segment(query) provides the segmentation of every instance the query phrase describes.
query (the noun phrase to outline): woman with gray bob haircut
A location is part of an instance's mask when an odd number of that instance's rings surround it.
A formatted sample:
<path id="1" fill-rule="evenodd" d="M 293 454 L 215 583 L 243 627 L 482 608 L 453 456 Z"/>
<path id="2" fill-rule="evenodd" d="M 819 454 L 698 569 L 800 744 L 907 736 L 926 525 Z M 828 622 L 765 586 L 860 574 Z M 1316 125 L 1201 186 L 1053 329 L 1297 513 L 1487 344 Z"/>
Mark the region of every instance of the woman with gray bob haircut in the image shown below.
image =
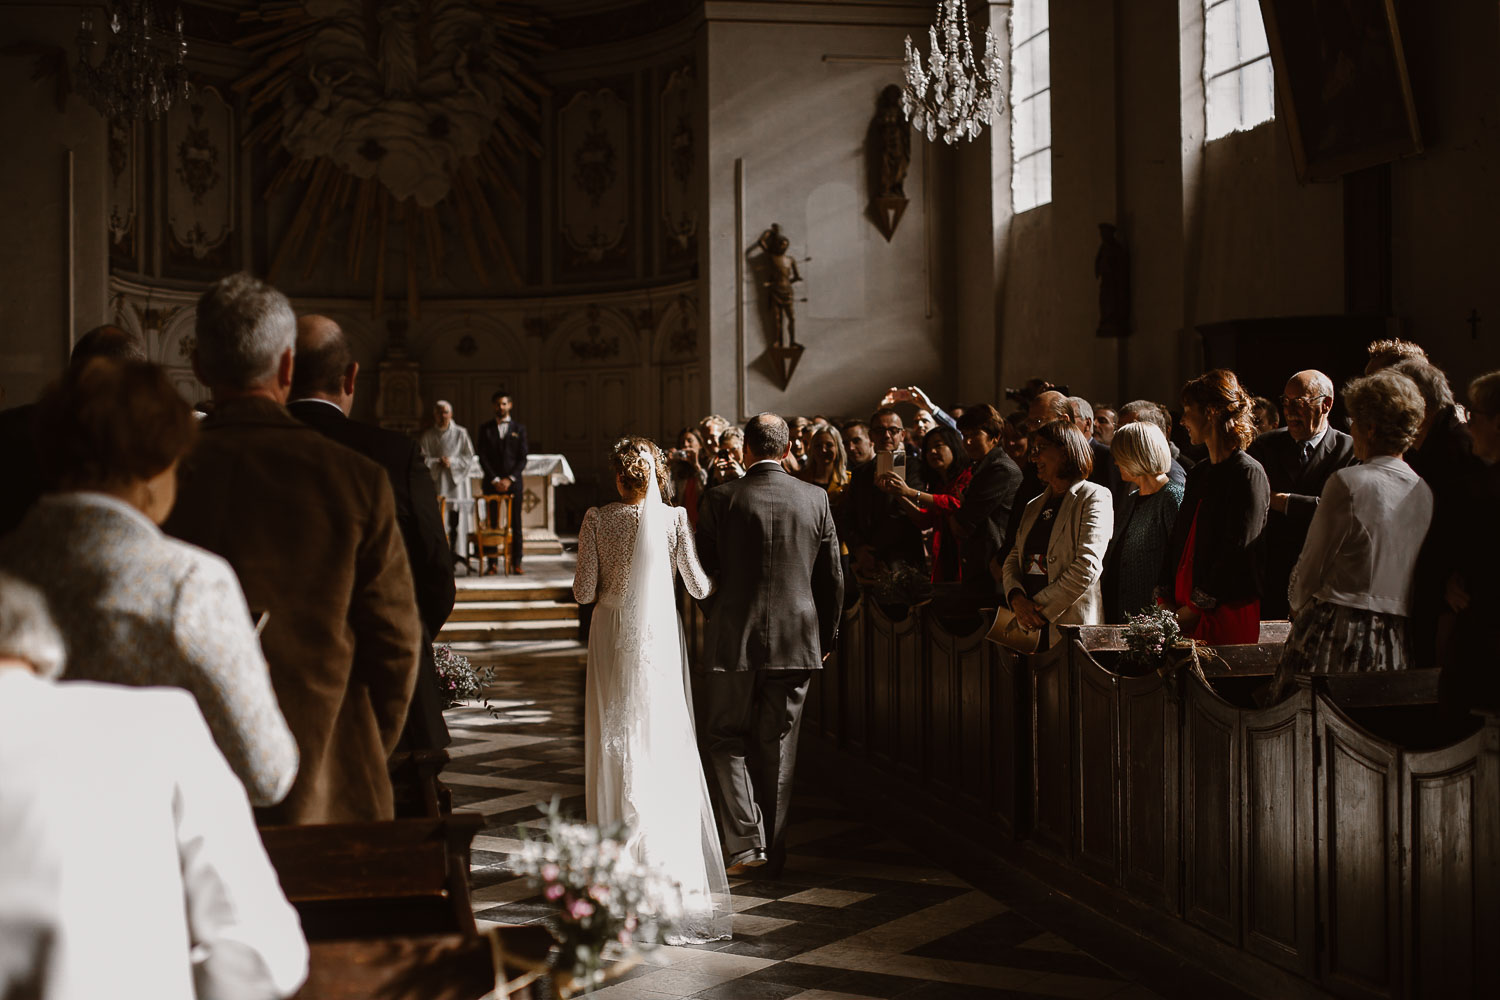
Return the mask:
<path id="1" fill-rule="evenodd" d="M 1131 613 L 1152 608 L 1154 589 L 1185 489 L 1169 478 L 1172 460 L 1168 439 L 1156 423 L 1140 420 L 1116 428 L 1109 448 L 1124 482 L 1135 487 L 1119 501 L 1109 550 L 1106 555 L 1104 575 L 1105 621 L 1123 624 Z"/>
<path id="2" fill-rule="evenodd" d="M 1387 369 L 1349 383 L 1343 391 L 1356 456 L 1362 464 L 1336 471 L 1325 486 L 1288 589 L 1293 627 L 1284 651 L 1279 678 L 1284 685 L 1296 671 L 1320 673 L 1404 670 L 1409 664 L 1407 625 L 1414 591 L 1413 570 L 1432 517 L 1433 491 L 1402 458 L 1423 423 L 1425 404 L 1416 383 L 1398 371 Z"/>

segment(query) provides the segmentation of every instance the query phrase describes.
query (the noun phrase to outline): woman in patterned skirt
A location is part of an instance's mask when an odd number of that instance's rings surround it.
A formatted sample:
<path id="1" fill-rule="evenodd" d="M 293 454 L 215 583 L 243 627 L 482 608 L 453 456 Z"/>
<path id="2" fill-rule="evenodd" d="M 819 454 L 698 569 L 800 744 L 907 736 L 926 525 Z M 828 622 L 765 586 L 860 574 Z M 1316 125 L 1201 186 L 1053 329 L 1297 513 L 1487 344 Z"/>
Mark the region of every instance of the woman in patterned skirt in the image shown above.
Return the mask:
<path id="1" fill-rule="evenodd" d="M 1349 384 L 1343 392 L 1356 454 L 1361 464 L 1337 471 L 1325 485 L 1303 549 L 1291 578 L 1289 593 L 1293 621 L 1280 672 L 1284 680 L 1297 671 L 1321 673 L 1406 670 L 1408 656 L 1406 626 L 1413 590 L 1413 569 L 1432 517 L 1433 492 L 1401 457 L 1412 442 L 1424 415 L 1424 401 L 1415 384 L 1405 376 L 1385 369 Z"/>

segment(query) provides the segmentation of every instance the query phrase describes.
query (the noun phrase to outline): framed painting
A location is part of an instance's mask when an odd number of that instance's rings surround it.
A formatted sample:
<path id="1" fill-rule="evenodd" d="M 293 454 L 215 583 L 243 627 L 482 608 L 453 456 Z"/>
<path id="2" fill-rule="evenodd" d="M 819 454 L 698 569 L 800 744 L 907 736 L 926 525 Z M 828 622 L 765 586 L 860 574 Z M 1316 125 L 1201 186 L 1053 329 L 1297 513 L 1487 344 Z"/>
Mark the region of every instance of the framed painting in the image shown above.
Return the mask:
<path id="1" fill-rule="evenodd" d="M 1284 119 L 1299 176 L 1303 181 L 1332 179 L 1357 170 L 1420 153 L 1423 148 L 1393 0 L 1260 0 Z"/>

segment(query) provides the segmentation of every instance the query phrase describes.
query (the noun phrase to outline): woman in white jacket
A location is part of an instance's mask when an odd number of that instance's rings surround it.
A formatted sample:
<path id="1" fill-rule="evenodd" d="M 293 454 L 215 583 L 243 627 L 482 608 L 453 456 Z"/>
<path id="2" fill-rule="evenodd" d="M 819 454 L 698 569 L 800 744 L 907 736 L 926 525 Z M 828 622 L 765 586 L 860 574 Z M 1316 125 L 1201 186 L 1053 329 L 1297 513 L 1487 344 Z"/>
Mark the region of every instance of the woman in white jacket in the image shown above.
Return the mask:
<path id="1" fill-rule="evenodd" d="M 1113 501 L 1108 489 L 1088 481 L 1092 468 L 1092 452 L 1086 437 L 1069 422 L 1058 420 L 1037 429 L 1032 436 L 1031 459 L 1047 489 L 1027 504 L 1002 567 L 1001 580 L 1007 603 L 1025 629 L 1045 630 L 1039 648 L 1049 648 L 1059 638 L 1050 624 L 1100 624 L 1103 620 L 1102 576 L 1104 559 L 1113 531 Z"/>
<path id="2" fill-rule="evenodd" d="M 1422 422 L 1425 404 L 1415 384 L 1398 372 L 1381 371 L 1345 386 L 1344 399 L 1359 465 L 1338 470 L 1326 483 L 1288 589 L 1293 625 L 1284 651 L 1281 674 L 1284 681 L 1297 671 L 1319 673 L 1407 670 L 1409 652 L 1406 626 L 1414 590 L 1413 571 L 1433 515 L 1433 492 L 1402 458 Z"/>

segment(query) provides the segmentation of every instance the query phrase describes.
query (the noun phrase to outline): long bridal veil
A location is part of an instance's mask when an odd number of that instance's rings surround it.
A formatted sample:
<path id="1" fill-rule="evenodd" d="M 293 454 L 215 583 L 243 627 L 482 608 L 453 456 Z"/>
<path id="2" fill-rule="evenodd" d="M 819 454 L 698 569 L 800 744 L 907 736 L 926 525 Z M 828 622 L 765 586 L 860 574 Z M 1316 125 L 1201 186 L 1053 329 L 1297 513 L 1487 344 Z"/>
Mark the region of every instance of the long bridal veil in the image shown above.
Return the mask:
<path id="1" fill-rule="evenodd" d="M 685 641 L 678 616 L 670 541 L 672 523 L 657 482 L 654 449 L 645 448 L 651 467 L 647 497 L 641 505 L 628 582 L 619 614 L 619 629 L 609 681 L 605 687 L 601 737 L 603 754 L 617 761 L 621 780 L 622 818 L 633 828 L 628 847 L 635 856 L 680 884 L 685 916 L 670 939 L 677 944 L 727 939 L 731 928 L 730 898 L 717 833 L 698 750 L 691 712 Z"/>

